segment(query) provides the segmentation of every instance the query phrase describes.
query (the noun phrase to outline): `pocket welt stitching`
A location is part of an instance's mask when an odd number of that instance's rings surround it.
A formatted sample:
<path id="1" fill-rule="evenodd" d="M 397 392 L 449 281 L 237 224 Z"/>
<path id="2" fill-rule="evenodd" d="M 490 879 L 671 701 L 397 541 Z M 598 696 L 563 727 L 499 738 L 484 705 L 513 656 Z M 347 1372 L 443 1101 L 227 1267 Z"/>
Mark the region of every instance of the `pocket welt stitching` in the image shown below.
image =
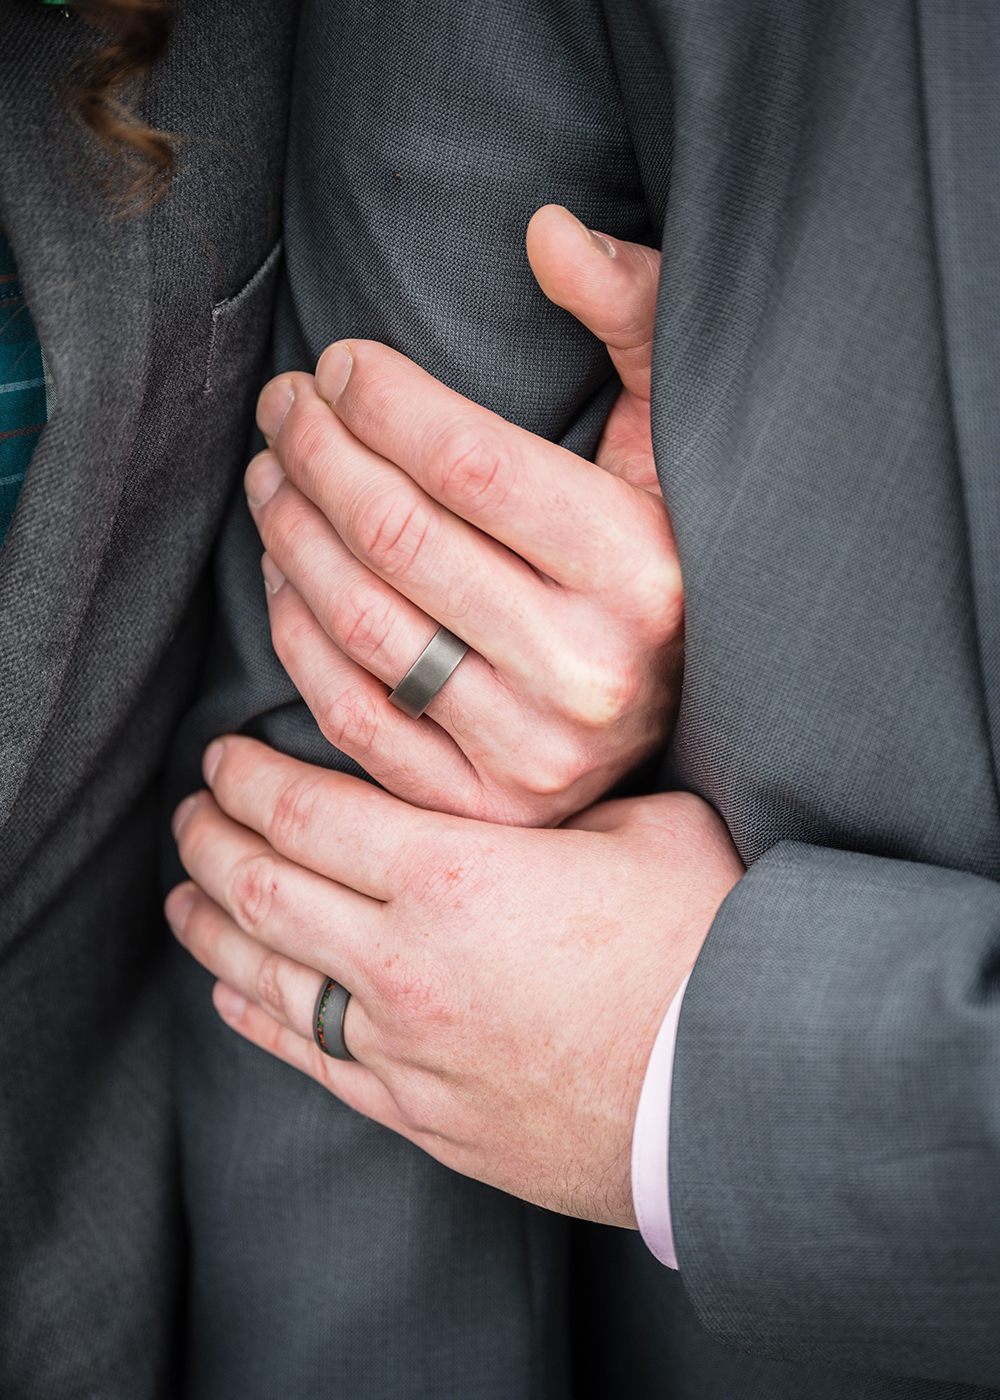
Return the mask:
<path id="1" fill-rule="evenodd" d="M 212 377 L 215 361 L 215 355 L 219 329 L 230 317 L 238 312 L 247 300 L 251 298 L 260 285 L 268 280 L 281 256 L 283 248 L 283 239 L 279 238 L 264 261 L 248 281 L 235 296 L 223 300 L 212 307 L 212 324 L 208 346 L 205 379 L 203 386 L 203 393 L 211 393 L 213 388 Z"/>

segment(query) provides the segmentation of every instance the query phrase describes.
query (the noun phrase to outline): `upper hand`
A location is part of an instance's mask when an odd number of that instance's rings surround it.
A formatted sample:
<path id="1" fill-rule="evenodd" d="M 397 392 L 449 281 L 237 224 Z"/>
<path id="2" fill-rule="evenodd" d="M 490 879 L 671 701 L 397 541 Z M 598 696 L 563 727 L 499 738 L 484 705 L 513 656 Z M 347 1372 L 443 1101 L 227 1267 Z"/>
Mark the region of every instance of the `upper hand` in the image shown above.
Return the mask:
<path id="1" fill-rule="evenodd" d="M 218 977 L 215 1006 L 241 1034 L 319 1081 L 351 1106 L 413 1141 L 441 1163 L 554 1210 L 619 1225 L 634 1225 L 630 1185 L 630 1140 L 645 1067 L 663 1014 L 696 957 L 722 900 L 744 870 L 721 819 L 699 797 L 678 793 L 601 804 L 557 831 L 491 825 L 416 809 L 367 783 L 293 760 L 247 738 L 230 737 L 209 747 L 204 768 L 212 790 L 185 801 L 174 819 L 181 857 L 194 881 L 171 892 L 166 911 L 181 942 Z M 351 991 L 343 1031 L 356 1065 L 327 1058 L 312 1041 L 312 1016 L 318 990 L 329 975 Z"/>
<path id="2" fill-rule="evenodd" d="M 542 289 L 605 339 L 625 386 L 605 430 L 596 466 L 507 422 L 444 387 L 404 357 L 370 341 L 341 342 L 324 353 L 314 377 L 296 373 L 273 380 L 261 397 L 258 419 L 271 447 L 247 468 L 247 498 L 268 552 L 264 561 L 273 646 L 326 736 L 391 791 L 415 804 L 495 822 L 545 826 L 587 806 L 666 739 L 679 696 L 683 605 L 679 568 L 669 518 L 657 492 L 649 436 L 649 365 L 659 255 L 651 250 L 592 235 L 563 209 L 539 210 L 528 231 L 529 254 Z M 472 647 L 420 721 L 408 719 L 386 698 L 441 623 Z"/>

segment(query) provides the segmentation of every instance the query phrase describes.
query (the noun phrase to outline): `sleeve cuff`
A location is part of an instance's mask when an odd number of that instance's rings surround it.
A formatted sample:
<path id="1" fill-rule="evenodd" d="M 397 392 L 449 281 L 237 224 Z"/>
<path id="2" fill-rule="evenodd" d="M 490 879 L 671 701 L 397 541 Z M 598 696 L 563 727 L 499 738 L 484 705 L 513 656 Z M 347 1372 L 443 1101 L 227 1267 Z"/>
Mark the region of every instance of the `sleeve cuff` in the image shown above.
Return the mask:
<path id="1" fill-rule="evenodd" d="M 671 1088 L 676 1036 L 681 1005 L 690 975 L 681 984 L 661 1024 L 646 1069 L 633 1131 L 631 1166 L 633 1200 L 638 1226 L 644 1242 L 659 1262 L 672 1269 L 678 1269 L 670 1211 L 668 1168 Z"/>

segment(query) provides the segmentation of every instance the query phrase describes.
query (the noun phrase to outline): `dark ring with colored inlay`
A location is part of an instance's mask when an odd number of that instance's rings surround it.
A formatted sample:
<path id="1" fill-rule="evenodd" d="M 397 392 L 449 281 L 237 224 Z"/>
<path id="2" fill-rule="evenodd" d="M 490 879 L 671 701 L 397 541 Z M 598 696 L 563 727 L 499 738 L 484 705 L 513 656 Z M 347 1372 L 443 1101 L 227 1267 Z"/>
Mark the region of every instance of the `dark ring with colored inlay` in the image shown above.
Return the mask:
<path id="1" fill-rule="evenodd" d="M 333 979 L 327 979 L 321 988 L 315 1004 L 313 1023 L 314 1039 L 321 1050 L 329 1057 L 352 1062 L 355 1058 L 348 1049 L 344 1040 L 343 1024 L 350 993 Z M 328 1032 L 326 1024 L 328 1016 L 331 1024 Z"/>

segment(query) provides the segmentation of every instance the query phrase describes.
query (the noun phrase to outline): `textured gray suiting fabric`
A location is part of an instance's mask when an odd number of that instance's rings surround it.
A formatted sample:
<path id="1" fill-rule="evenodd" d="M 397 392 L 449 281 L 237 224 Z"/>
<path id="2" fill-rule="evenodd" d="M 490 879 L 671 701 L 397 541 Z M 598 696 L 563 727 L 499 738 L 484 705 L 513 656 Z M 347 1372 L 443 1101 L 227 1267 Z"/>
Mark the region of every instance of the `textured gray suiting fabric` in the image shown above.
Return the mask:
<path id="1" fill-rule="evenodd" d="M 533 429 L 588 447 L 598 405 L 564 435 L 607 371 L 592 344 L 537 296 L 521 250 L 527 215 L 552 198 L 622 237 L 664 236 L 652 412 L 658 464 L 681 551 L 688 605 L 685 697 L 664 780 L 700 791 L 723 813 L 751 870 L 719 915 L 685 998 L 677 1052 L 671 1167 L 681 1280 L 653 1264 L 634 1235 L 583 1226 L 565 1224 L 457 1180 L 231 1036 L 212 1017 L 203 976 L 184 971 L 180 1088 L 195 1247 L 195 1396 L 553 1396 L 563 1392 L 539 1362 L 562 1354 L 561 1271 L 573 1271 L 577 1396 L 956 1400 L 1000 1385 L 996 944 L 1000 823 L 989 718 L 997 693 L 996 376 L 1000 367 L 996 208 L 982 197 L 1000 158 L 997 101 L 999 12 L 987 2 L 607 0 L 602 8 L 552 1 L 309 6 L 300 48 L 287 194 L 288 275 L 280 290 L 274 367 L 307 367 L 330 338 L 365 334 L 394 344 L 451 384 Z M 357 770 L 323 740 L 269 652 L 253 528 L 238 501 L 220 555 L 221 641 L 204 695 L 188 726 L 181 763 L 190 786 L 200 745 L 217 728 L 241 727 L 316 762 Z"/>
<path id="2" fill-rule="evenodd" d="M 115 222 L 87 167 L 94 155 L 60 105 L 60 87 L 71 62 L 95 44 L 95 30 L 31 3 L 5 5 L 0 62 L 0 209 L 58 394 L 58 406 L 34 456 L 0 560 L 0 960 L 3 994 L 0 1043 L 0 1392 L 5 1400 L 146 1400 L 173 1395 L 182 1235 L 169 1087 L 166 944 L 157 867 L 159 776 L 168 739 L 191 699 L 207 635 L 207 592 L 198 587 L 223 506 L 245 457 L 247 429 L 269 329 L 275 269 L 228 315 L 229 302 L 264 262 L 279 236 L 281 164 L 294 6 L 254 0 L 236 7 L 186 0 L 170 49 L 150 83 L 148 113 L 170 131 L 188 134 L 175 187 L 163 203 L 139 219 Z M 214 388 L 204 392 L 214 310 L 217 306 Z"/>
<path id="3" fill-rule="evenodd" d="M 554 198 L 638 240 L 652 236 L 596 6 L 573 0 L 533 7 L 521 1 L 371 5 L 306 5 L 297 52 L 285 210 L 287 261 L 275 324 L 274 367 L 311 369 L 326 343 L 345 334 L 390 342 L 450 385 L 536 431 L 591 451 L 615 392 L 605 351 L 535 288 L 524 252 L 524 231 L 533 209 Z M 178 1090 L 193 1254 L 189 1393 L 205 1400 L 280 1394 L 402 1400 L 557 1400 L 567 1394 L 565 1303 L 567 1222 L 449 1172 L 416 1148 L 339 1105 L 317 1085 L 237 1039 L 218 1019 L 209 1000 L 210 979 L 184 958 L 179 981 Z M 219 730 L 242 729 L 313 762 L 360 771 L 323 738 L 270 650 L 256 533 L 240 496 L 227 522 L 217 565 L 220 624 L 205 693 L 181 736 L 177 795 L 195 785 L 203 744 Z M 545 85 L 537 83 L 540 55 L 567 53 Z"/>
<path id="4" fill-rule="evenodd" d="M 961 1400 L 997 1386 L 997 806 L 990 718 L 1000 703 L 995 462 L 1000 320 L 996 221 L 998 10 L 985 1 L 608 0 L 603 9 L 545 1 L 315 6 L 297 85 L 289 260 L 275 363 L 303 365 L 328 334 L 376 334 L 523 423 L 586 448 L 598 427 L 605 362 L 534 290 L 520 248 L 534 205 L 558 197 L 616 234 L 666 239 L 654 389 L 654 433 L 688 586 L 688 673 L 671 775 L 717 803 L 754 868 L 719 916 L 686 997 L 678 1045 L 671 1171 L 682 1279 L 658 1267 L 632 1233 L 566 1224 L 443 1172 L 224 1031 L 208 1009 L 206 980 L 184 972 L 180 1069 L 195 1280 L 191 1385 L 168 1384 L 179 1254 L 166 1088 L 162 935 L 152 854 L 161 750 L 195 683 L 205 618 L 194 585 L 240 462 L 269 313 L 292 5 L 185 0 L 171 55 L 152 80 L 152 119 L 191 137 L 174 192 L 142 221 L 112 226 L 86 178 L 66 178 L 76 138 L 52 94 L 89 34 L 25 1 L 4 23 L 0 205 L 60 395 L 0 559 L 3 1055 L 0 1101 L 0 1395 L 314 1397 L 559 1395 L 565 1358 L 564 1269 L 573 1273 L 577 1396 L 731 1400 Z M 197 745 L 217 719 L 336 762 L 272 660 L 260 598 L 259 547 L 238 507 L 218 566 L 226 612 L 213 677 L 179 751 L 176 785 L 195 783 Z"/>

